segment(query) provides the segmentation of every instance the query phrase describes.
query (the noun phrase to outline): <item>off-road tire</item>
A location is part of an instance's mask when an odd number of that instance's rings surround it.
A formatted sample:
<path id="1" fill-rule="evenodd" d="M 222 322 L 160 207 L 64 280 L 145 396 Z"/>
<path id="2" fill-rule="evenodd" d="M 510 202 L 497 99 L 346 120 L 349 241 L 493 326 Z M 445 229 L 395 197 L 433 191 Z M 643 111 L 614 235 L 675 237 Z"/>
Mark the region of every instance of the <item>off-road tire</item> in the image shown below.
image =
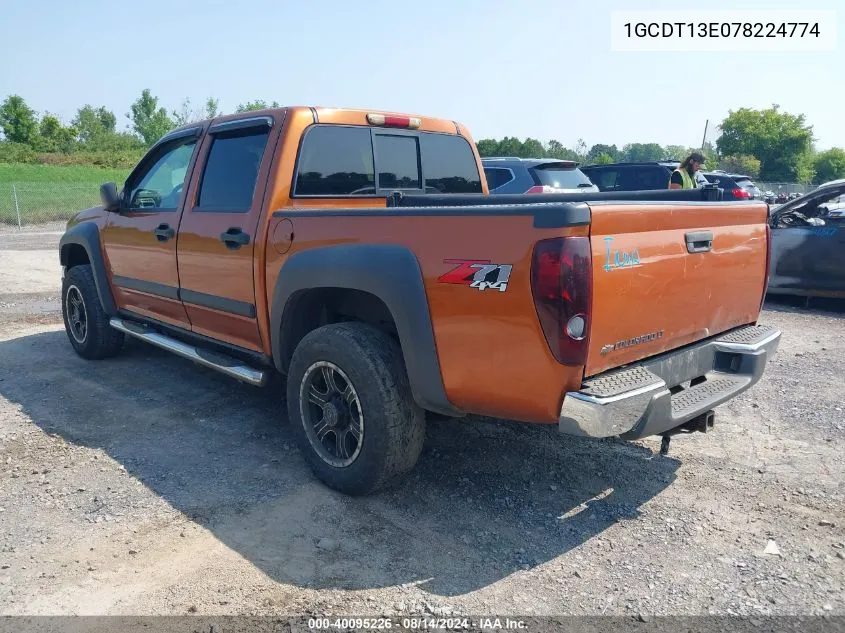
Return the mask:
<path id="1" fill-rule="evenodd" d="M 119 353 L 124 341 L 124 334 L 109 326 L 109 317 L 102 308 L 90 264 L 71 267 L 65 274 L 62 285 L 62 313 L 66 332 L 72 346 L 78 355 L 91 360 L 108 358 Z M 79 332 L 78 324 L 74 326 L 74 309 L 71 304 L 81 299 L 84 312 L 85 324 L 84 335 Z"/>
<path id="2" fill-rule="evenodd" d="M 366 495 L 398 479 L 416 464 L 423 446 L 425 434 L 425 413 L 414 401 L 399 345 L 387 334 L 369 325 L 358 323 L 340 323 L 323 326 L 307 334 L 295 349 L 288 373 L 287 390 L 288 413 L 294 435 L 307 462 L 317 477 L 330 487 L 350 495 Z M 349 465 L 337 466 L 328 463 L 312 443 L 305 425 L 313 423 L 303 416 L 302 391 L 315 364 L 321 362 L 333 364 L 346 375 L 358 398 L 362 420 L 362 429 L 359 453 Z"/>

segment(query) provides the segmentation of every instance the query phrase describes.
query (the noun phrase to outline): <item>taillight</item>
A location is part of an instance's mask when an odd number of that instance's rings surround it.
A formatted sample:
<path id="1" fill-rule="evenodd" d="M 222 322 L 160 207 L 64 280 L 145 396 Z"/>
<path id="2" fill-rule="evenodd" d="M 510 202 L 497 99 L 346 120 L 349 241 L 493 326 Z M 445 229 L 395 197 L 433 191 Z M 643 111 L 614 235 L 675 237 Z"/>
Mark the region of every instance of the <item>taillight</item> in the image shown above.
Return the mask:
<path id="1" fill-rule="evenodd" d="M 589 339 L 592 283 L 590 242 L 588 237 L 569 237 L 544 240 L 535 245 L 532 264 L 532 291 L 536 309 L 547 342 L 553 355 L 560 363 L 570 365 L 583 365 L 586 361 Z"/>
<path id="2" fill-rule="evenodd" d="M 751 199 L 752 197 L 751 193 L 747 191 L 740 188 L 735 188 L 731 190 L 731 191 L 735 199 Z"/>
<path id="3" fill-rule="evenodd" d="M 418 129 L 422 121 L 418 118 L 396 115 L 387 115 L 372 113 L 367 114 L 367 115 L 367 120 L 371 125 L 387 127 L 395 127 L 411 129 Z"/>

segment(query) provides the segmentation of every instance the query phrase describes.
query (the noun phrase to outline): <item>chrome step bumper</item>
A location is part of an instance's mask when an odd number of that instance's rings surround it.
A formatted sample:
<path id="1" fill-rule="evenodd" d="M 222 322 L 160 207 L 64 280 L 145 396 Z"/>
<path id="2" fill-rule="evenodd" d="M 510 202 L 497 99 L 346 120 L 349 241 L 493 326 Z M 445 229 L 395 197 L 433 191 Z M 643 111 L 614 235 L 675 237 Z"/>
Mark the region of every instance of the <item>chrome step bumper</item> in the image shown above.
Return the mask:
<path id="1" fill-rule="evenodd" d="M 781 332 L 769 326 L 745 326 L 680 349 L 642 361 L 634 366 L 608 372 L 586 380 L 579 391 L 565 393 L 559 421 L 559 431 L 568 434 L 593 437 L 621 436 L 630 439 L 663 433 L 685 423 L 753 386 L 762 376 L 767 359 L 777 350 Z"/>
<path id="2" fill-rule="evenodd" d="M 218 371 L 229 376 L 255 386 L 262 386 L 266 384 L 268 377 L 268 372 L 253 368 L 234 358 L 208 350 L 192 346 L 188 344 L 163 334 L 149 327 L 119 318 L 114 317 L 109 320 L 112 327 L 126 334 L 166 350 L 204 366 Z"/>

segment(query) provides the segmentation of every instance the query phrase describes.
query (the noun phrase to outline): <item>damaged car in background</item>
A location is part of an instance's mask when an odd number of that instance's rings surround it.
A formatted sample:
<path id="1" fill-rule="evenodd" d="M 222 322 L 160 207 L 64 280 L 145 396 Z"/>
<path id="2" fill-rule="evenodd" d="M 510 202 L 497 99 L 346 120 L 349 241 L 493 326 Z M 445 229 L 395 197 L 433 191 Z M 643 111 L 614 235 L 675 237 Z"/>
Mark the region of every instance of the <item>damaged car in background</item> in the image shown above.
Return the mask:
<path id="1" fill-rule="evenodd" d="M 845 178 L 823 184 L 815 190 L 772 210 L 770 219 L 771 235 L 771 272 L 767 293 L 825 297 L 845 297 Z"/>

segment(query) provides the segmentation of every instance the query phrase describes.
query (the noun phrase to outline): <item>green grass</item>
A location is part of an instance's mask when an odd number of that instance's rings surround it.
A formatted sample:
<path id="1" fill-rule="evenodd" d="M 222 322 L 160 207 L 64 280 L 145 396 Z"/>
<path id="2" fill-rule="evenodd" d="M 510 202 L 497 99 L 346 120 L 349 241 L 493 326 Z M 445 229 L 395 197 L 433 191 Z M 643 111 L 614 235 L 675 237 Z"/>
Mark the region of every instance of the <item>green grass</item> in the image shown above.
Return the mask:
<path id="1" fill-rule="evenodd" d="M 126 169 L 116 169 L 77 165 L 8 164 L 0 163 L 0 183 L 32 183 L 36 182 L 82 184 L 93 184 L 98 187 L 102 183 L 110 181 L 122 183 L 128 175 L 130 170 Z"/>
<path id="2" fill-rule="evenodd" d="M 99 204 L 99 184 L 113 180 L 119 187 L 129 173 L 129 169 L 114 169 L 74 165 L 0 164 L 0 224 L 17 225 L 19 212 L 22 224 L 33 224 L 68 219 L 79 211 Z"/>

